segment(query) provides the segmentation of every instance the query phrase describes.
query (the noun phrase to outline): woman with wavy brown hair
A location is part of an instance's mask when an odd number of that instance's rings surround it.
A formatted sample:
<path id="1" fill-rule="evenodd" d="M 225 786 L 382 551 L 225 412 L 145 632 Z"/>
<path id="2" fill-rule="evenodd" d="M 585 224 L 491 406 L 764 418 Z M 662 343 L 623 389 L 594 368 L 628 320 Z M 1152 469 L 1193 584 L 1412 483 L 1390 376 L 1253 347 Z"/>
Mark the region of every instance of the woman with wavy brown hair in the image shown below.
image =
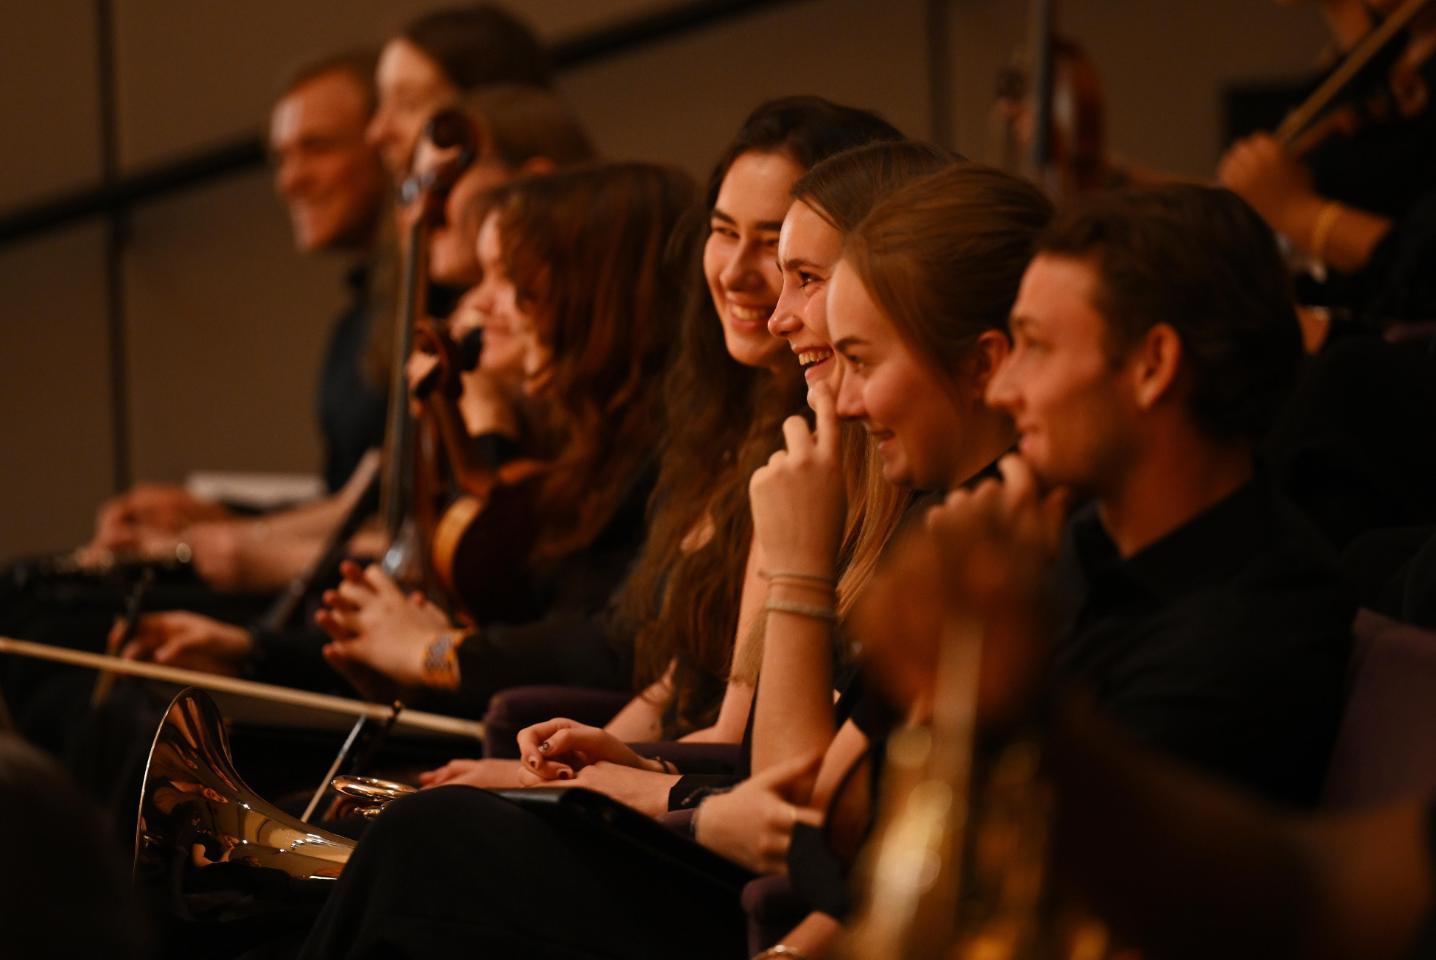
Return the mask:
<path id="1" fill-rule="evenodd" d="M 528 567 L 527 593 L 505 620 L 457 630 L 437 607 L 409 600 L 378 568 L 351 567 L 320 620 L 333 639 L 325 653 L 340 670 L 378 673 L 397 684 L 453 691 L 466 712 L 478 711 L 496 689 L 530 682 L 620 687 L 626 680 L 624 663 L 599 632 L 585 627 L 604 605 L 640 546 L 661 426 L 659 386 L 673 340 L 671 322 L 681 299 L 684 259 L 669 248 L 674 229 L 693 200 L 692 182 L 676 170 L 647 164 L 603 164 L 514 181 L 491 198 L 477 243 L 484 277 L 474 296 L 478 310 L 522 332 L 526 388 L 536 409 L 539 460 L 531 484 L 532 539 L 514 560 Z"/>

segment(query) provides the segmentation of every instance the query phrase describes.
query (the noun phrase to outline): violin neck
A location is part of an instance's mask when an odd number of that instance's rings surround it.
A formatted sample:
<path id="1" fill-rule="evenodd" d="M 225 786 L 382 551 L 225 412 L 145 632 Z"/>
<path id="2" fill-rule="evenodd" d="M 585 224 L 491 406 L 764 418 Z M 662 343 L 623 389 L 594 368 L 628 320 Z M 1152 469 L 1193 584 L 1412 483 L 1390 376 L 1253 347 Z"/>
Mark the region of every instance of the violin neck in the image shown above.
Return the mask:
<path id="1" fill-rule="evenodd" d="M 1366 35 L 1337 66 L 1305 101 L 1289 113 L 1274 133 L 1275 139 L 1298 154 L 1306 152 L 1313 144 L 1310 138 L 1302 137 L 1367 68 L 1431 1 L 1429 0 L 1407 0 Z"/>
<path id="2" fill-rule="evenodd" d="M 404 261 L 399 306 L 395 324 L 388 407 L 382 501 L 386 530 L 391 539 L 399 533 L 413 497 L 414 441 L 415 424 L 409 410 L 406 362 L 412 350 L 415 325 L 426 312 L 427 288 L 428 230 L 421 218 L 410 227 Z"/>
<path id="3" fill-rule="evenodd" d="M 1051 135 L 1052 98 L 1054 74 L 1053 33 L 1054 29 L 1054 0 L 1032 0 L 1029 10 L 1029 55 L 1031 59 L 1032 133 L 1028 163 L 1033 176 L 1040 178 L 1050 163 L 1052 154 Z"/>

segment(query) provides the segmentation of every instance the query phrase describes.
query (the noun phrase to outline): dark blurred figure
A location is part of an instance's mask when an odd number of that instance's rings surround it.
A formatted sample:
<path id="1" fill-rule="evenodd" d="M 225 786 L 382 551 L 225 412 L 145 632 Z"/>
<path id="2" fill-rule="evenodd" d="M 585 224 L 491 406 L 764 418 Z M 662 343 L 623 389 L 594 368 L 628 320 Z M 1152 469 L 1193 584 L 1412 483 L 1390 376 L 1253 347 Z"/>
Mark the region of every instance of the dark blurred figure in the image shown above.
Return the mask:
<path id="1" fill-rule="evenodd" d="M 0 948 L 8 958 L 141 958 L 149 955 L 141 914 L 130 893 L 128 872 L 111 834 L 96 811 L 82 798 L 61 770 L 51 761 L 16 736 L 0 732 L 0 844 L 5 866 L 0 872 Z"/>
<path id="2" fill-rule="evenodd" d="M 387 183 L 376 151 L 367 144 L 365 133 L 376 106 L 373 78 L 376 60 L 371 54 L 347 53 L 320 60 L 296 70 L 284 85 L 271 114 L 269 144 L 274 163 L 276 192 L 285 203 L 296 249 L 303 253 L 332 252 L 356 258 L 345 282 L 349 302 L 335 322 L 320 377 L 317 409 L 324 445 L 323 473 L 326 489 L 335 493 L 352 473 L 365 451 L 382 443 L 385 408 L 384 386 L 363 369 L 362 359 L 376 307 L 369 298 L 369 271 Z M 224 505 L 199 499 L 178 486 L 142 484 L 110 501 L 101 509 L 94 545 L 107 550 L 132 546 L 136 527 L 175 534 L 194 523 L 230 518 Z"/>
<path id="3" fill-rule="evenodd" d="M 386 168 L 397 181 L 408 173 L 413 152 L 424 123 L 436 108 L 465 91 L 498 84 L 549 86 L 551 67 L 545 48 L 525 23 L 495 4 L 484 3 L 428 13 L 408 23 L 384 45 L 377 68 L 378 107 L 368 128 L 368 140 L 380 150 Z"/>

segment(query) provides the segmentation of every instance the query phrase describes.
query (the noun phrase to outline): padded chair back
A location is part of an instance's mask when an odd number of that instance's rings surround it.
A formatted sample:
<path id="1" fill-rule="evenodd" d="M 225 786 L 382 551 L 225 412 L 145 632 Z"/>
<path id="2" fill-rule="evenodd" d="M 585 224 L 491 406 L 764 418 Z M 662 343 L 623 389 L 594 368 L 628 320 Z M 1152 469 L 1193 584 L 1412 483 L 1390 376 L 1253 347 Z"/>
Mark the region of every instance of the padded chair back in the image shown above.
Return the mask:
<path id="1" fill-rule="evenodd" d="M 1327 805 L 1335 807 L 1366 807 L 1436 792 L 1436 633 L 1394 620 L 1368 610 L 1360 610 L 1356 618 L 1351 691 L 1326 780 L 1325 797 Z"/>
<path id="2" fill-rule="evenodd" d="M 630 695 L 606 689 L 554 686 L 525 686 L 503 690 L 491 697 L 484 721 L 485 757 L 515 759 L 520 758 L 516 743 L 517 733 L 526 727 L 554 718 L 565 717 L 588 725 L 603 726 L 629 701 Z"/>

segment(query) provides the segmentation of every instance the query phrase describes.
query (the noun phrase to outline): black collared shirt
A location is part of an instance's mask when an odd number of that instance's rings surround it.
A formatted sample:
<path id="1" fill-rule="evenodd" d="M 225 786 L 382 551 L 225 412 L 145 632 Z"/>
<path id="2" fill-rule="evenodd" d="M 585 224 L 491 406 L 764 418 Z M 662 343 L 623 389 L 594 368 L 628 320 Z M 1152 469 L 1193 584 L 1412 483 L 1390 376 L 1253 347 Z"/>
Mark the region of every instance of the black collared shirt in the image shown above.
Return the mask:
<path id="1" fill-rule="evenodd" d="M 373 383 L 364 369 L 364 359 L 378 305 L 369 296 L 367 267 L 361 265 L 350 272 L 345 281 L 351 300 L 333 325 L 321 371 L 317 397 L 317 410 L 324 448 L 323 473 L 326 487 L 331 493 L 340 489 L 368 450 L 383 445 L 387 406 L 387 388 Z"/>
<path id="2" fill-rule="evenodd" d="M 1331 549 L 1298 513 L 1257 479 L 1157 542 L 1123 561 L 1091 504 L 1073 516 L 1059 561 L 1058 576 L 1062 630 L 1055 663 L 1058 676 L 1084 685 L 1119 723 L 1144 741 L 1276 801 L 1309 806 L 1317 800 L 1342 709 L 1354 606 Z"/>

